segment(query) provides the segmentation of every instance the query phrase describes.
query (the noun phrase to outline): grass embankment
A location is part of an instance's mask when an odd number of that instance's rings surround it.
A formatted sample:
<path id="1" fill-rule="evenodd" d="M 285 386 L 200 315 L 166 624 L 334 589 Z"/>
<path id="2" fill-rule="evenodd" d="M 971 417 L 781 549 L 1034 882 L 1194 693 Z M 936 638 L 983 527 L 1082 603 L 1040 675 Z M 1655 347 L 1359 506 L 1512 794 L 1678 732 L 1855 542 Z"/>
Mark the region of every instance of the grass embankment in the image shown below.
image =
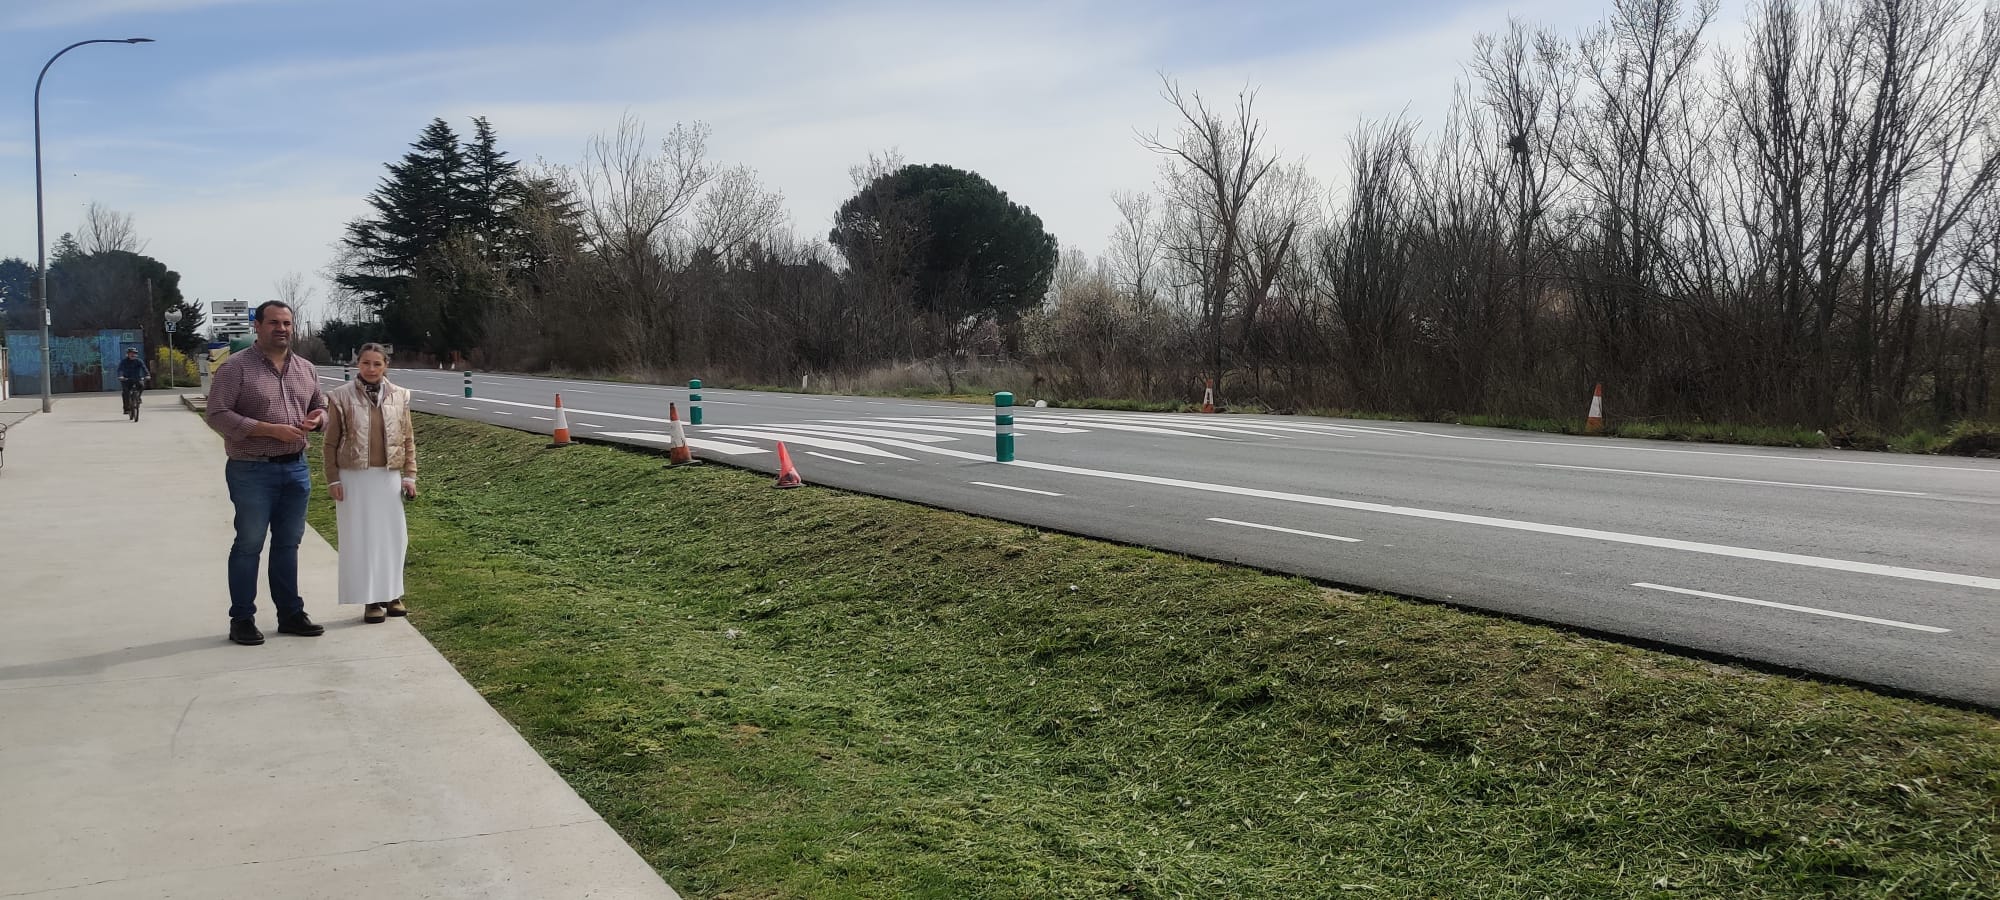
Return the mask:
<path id="1" fill-rule="evenodd" d="M 1327 591 L 1306 582 L 828 490 L 771 491 L 767 477 L 715 466 L 665 471 L 658 456 L 593 445 L 544 451 L 545 437 L 419 415 L 426 495 L 410 506 L 412 621 L 668 881 L 692 897 L 1020 897 L 1991 896 L 2000 863 L 2000 722 L 1986 715 L 1718 666 L 1436 606 Z M 312 521 L 331 535 L 331 510 L 316 496 Z"/>

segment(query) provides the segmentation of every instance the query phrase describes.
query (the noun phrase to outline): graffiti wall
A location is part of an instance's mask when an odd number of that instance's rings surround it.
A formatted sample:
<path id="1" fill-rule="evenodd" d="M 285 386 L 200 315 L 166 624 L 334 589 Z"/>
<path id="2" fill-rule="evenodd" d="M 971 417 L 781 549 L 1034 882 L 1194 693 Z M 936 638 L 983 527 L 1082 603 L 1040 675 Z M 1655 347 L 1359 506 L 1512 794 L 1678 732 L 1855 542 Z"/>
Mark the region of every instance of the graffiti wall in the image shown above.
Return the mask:
<path id="1" fill-rule="evenodd" d="M 135 328 L 54 337 L 51 347 L 51 381 L 54 394 L 117 390 L 116 370 L 125 348 L 134 346 L 144 352 L 141 332 Z M 6 340 L 11 371 L 10 387 L 14 395 L 41 394 L 42 360 L 40 333 L 35 331 L 8 331 Z"/>

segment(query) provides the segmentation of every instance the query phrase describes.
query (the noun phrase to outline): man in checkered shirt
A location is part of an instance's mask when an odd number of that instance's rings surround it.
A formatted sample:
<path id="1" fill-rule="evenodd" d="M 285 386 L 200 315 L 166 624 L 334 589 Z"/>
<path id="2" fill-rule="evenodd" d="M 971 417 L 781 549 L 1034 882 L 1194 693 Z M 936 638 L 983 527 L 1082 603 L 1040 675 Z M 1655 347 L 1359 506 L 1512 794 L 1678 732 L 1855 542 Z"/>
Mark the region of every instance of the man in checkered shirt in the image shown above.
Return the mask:
<path id="1" fill-rule="evenodd" d="M 206 422 L 225 439 L 226 478 L 235 512 L 236 535 L 228 557 L 230 639 L 244 645 L 260 645 L 265 639 L 255 622 L 258 566 L 267 531 L 271 538 L 267 583 L 281 633 L 312 637 L 325 632 L 307 616 L 298 589 L 298 550 L 304 531 L 311 476 L 305 458 L 308 433 L 319 429 L 324 422 L 326 401 L 320 389 L 316 369 L 309 361 L 293 353 L 293 311 L 284 302 L 270 301 L 258 306 L 254 316 L 255 346 L 230 356 L 214 373 L 207 399 Z"/>

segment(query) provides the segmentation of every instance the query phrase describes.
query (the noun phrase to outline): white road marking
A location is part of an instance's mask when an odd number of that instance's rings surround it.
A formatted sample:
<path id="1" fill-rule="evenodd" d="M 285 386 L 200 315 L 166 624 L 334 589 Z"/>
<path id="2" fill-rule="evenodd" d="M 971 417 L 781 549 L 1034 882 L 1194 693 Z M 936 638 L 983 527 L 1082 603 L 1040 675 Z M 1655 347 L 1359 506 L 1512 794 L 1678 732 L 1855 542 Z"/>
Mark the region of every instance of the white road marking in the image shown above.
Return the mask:
<path id="1" fill-rule="evenodd" d="M 534 420 L 543 421 L 553 421 L 551 417 L 541 416 L 531 416 L 530 418 Z"/>
<path id="2" fill-rule="evenodd" d="M 580 427 L 585 427 L 600 430 L 608 426 L 606 426 L 596 423 L 580 421 L 576 424 Z"/>
<path id="3" fill-rule="evenodd" d="M 992 435 L 993 416 L 980 417 L 881 417 L 877 420 L 831 420 L 861 424 L 879 422 L 893 423 L 894 427 L 918 428 L 940 432 Z M 1047 425 L 1025 424 L 1020 416 L 1016 416 L 1016 430 L 1066 434 L 1088 433 L 1088 429 Z M 985 422 L 986 428 L 961 425 L 946 425 L 941 422 L 969 421 Z"/>
<path id="4" fill-rule="evenodd" d="M 719 453 L 732 456 L 762 454 L 770 452 L 761 448 L 748 445 L 728 442 L 689 438 L 687 442 L 688 446 L 701 451 Z M 671 436 L 664 434 L 645 432 L 604 432 L 599 437 L 617 438 L 667 446 L 671 446 Z"/>
<path id="5" fill-rule="evenodd" d="M 1551 464 L 1535 464 L 1539 467 L 1659 477 L 1705 480 L 1749 484 L 1803 488 L 1848 492 L 1910 496 L 1929 496 L 1921 492 L 1915 492 L 1801 483 L 1784 482 L 1659 472 Z"/>
<path id="6" fill-rule="evenodd" d="M 1353 436 L 1349 433 L 1329 431 L 1324 428 L 1313 427 L 1309 424 L 1300 424 L 1290 423 L 1278 424 L 1259 421 L 1246 421 L 1237 426 L 1259 430 L 1320 435 Z M 1180 423 L 1181 419 L 1169 417 L 1168 421 Z"/>
<path id="7" fill-rule="evenodd" d="M 806 455 L 831 460 L 854 465 L 867 465 L 864 462 L 824 453 L 809 450 L 803 452 Z"/>
<path id="8" fill-rule="evenodd" d="M 744 438 L 757 438 L 844 452 L 858 455 L 907 460 L 912 458 L 850 441 L 833 440 L 825 436 L 758 428 L 722 428 L 718 429 L 707 429 L 705 433 Z"/>
<path id="9" fill-rule="evenodd" d="M 2000 468 L 1992 469 L 1881 462 L 1845 459 L 1829 459 L 1821 457 L 1744 453 L 1633 446 L 1596 442 L 1567 442 L 1454 435 L 1402 429 L 1378 429 L 1386 434 L 1427 436 L 1455 440 L 1525 444 L 1577 448 L 1717 456 L 1747 459 L 1808 463 L 1839 464 L 1926 469 L 1994 475 L 2000 475 Z"/>
<path id="10" fill-rule="evenodd" d="M 1233 440 L 1215 435 L 1157 427 L 1133 425 L 1104 421 L 1096 421 L 1035 415 L 1035 421 L 1046 421 L 1081 426 L 1087 429 L 1103 429 L 1202 439 L 1229 442 Z"/>
<path id="11" fill-rule="evenodd" d="M 1292 493 L 1018 460 L 1002 465 L 1220 493 L 1520 531 L 1547 534 L 1824 569 L 2000 591 L 2000 578 L 1977 576 L 1790 553 L 1583 528 Z M 983 461 L 986 457 L 939 448 L 913 447 L 917 450 Z"/>
<path id="12" fill-rule="evenodd" d="M 885 428 L 892 428 L 900 430 L 917 431 L 969 436 L 991 436 L 994 432 L 990 425 L 983 429 L 971 426 L 925 424 L 884 419 L 868 419 L 866 420 L 819 420 L 830 424 Z"/>
<path id="13" fill-rule="evenodd" d="M 830 425 L 795 423 L 781 423 L 783 424 L 751 426 L 800 430 L 815 433 L 824 433 L 835 436 L 845 436 L 857 438 L 870 437 L 890 438 L 925 443 L 942 443 L 955 441 L 955 438 L 938 435 L 891 431 L 880 426 L 876 428 Z"/>
<path id="14" fill-rule="evenodd" d="M 515 413 L 500 410 L 494 410 L 490 413 L 496 415 L 511 416 Z"/>
<path id="15" fill-rule="evenodd" d="M 1633 583 L 1633 587 L 1781 609 L 1841 619 L 1901 628 L 1935 634 L 1949 633 L 1949 629 L 1789 604 L 1647 583 Z"/>
<path id="16" fill-rule="evenodd" d="M 669 424 L 669 419 L 659 417 L 642 416 L 595 410 L 581 409 L 565 405 L 565 413 L 577 415 L 589 415 L 663 424 Z M 501 400 L 489 400 L 485 402 L 538 410 L 553 410 L 554 406 L 548 405 Z"/>
<path id="17" fill-rule="evenodd" d="M 1012 491 L 1055 497 L 1065 496 L 1060 493 L 980 481 L 971 481 L 970 484 Z"/>
<path id="18" fill-rule="evenodd" d="M 1085 424 L 1102 423 L 1117 425 L 1126 424 L 1136 419 L 1142 421 L 1153 421 L 1155 425 L 1166 424 L 1176 429 L 1181 429 L 1228 434 L 1243 434 L 1268 437 L 1268 433 L 1254 430 L 1255 426 L 1230 426 L 1184 421 L 1176 419 L 1163 422 L 1151 416 L 1140 415 L 1124 416 L 1069 414 L 1065 418 Z M 1042 418 L 1041 414 L 1035 414 L 1035 418 Z"/>
<path id="19" fill-rule="evenodd" d="M 1309 537 L 1319 538 L 1341 542 L 1360 543 L 1361 539 L 1287 528 L 1230 519 L 1210 517 L 1206 521 Z"/>

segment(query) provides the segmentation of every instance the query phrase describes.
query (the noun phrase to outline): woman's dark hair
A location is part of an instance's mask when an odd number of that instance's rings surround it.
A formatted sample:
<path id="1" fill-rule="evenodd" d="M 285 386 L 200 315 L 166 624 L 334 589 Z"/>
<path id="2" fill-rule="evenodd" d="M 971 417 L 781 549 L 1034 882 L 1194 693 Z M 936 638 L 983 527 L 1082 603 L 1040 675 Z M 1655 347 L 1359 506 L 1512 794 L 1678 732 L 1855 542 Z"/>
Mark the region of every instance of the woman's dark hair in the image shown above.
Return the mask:
<path id="1" fill-rule="evenodd" d="M 359 347 L 355 354 L 355 359 L 358 360 L 361 355 L 371 351 L 381 354 L 385 363 L 389 362 L 391 358 L 389 351 L 380 343 L 372 342 L 368 342 Z"/>

